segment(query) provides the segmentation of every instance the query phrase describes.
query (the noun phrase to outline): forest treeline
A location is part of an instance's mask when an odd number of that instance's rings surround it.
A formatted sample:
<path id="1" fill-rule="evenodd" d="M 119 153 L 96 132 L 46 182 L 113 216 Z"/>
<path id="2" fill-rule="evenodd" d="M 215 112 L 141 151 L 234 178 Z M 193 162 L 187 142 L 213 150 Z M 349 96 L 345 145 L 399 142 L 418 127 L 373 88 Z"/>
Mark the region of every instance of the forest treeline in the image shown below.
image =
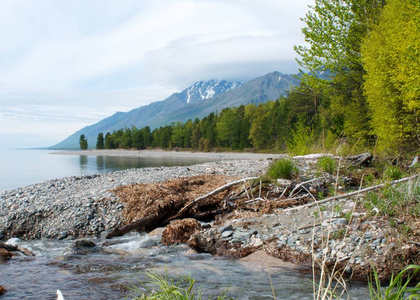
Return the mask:
<path id="1" fill-rule="evenodd" d="M 346 143 L 353 150 L 369 148 L 377 153 L 392 154 L 418 152 L 420 144 L 420 0 L 317 0 L 303 19 L 305 26 L 302 31 L 307 45 L 295 47 L 301 67 L 307 70 L 299 86 L 290 91 L 288 96 L 256 106 L 252 104 L 233 108 L 228 108 L 199 120 L 191 120 L 185 123 L 174 123 L 151 131 L 150 127 L 141 128 L 126 128 L 105 135 L 103 143 L 104 148 L 134 148 L 155 147 L 166 148 L 177 147 L 205 151 L 209 151 L 216 147 L 235 150 L 250 148 L 280 151 L 287 150 L 299 154 L 321 148 L 328 151 L 337 141 Z"/>

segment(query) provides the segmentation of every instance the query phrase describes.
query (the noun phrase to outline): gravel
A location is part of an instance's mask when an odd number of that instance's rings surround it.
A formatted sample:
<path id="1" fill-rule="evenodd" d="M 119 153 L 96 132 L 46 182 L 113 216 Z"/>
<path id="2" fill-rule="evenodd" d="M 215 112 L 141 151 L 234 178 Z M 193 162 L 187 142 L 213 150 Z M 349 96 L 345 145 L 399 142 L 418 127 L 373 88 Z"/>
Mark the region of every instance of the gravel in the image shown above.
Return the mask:
<path id="1" fill-rule="evenodd" d="M 100 234 L 121 224 L 121 212 L 124 206 L 110 190 L 119 186 L 140 183 L 153 183 L 181 177 L 187 177 L 206 174 L 215 174 L 244 177 L 259 175 L 267 168 L 272 159 L 260 159 L 258 160 L 236 160 L 208 163 L 184 167 L 167 167 L 132 169 L 109 173 L 56 179 L 0 193 L 0 241 L 12 237 L 18 237 L 24 239 L 55 238 L 61 239 Z"/>

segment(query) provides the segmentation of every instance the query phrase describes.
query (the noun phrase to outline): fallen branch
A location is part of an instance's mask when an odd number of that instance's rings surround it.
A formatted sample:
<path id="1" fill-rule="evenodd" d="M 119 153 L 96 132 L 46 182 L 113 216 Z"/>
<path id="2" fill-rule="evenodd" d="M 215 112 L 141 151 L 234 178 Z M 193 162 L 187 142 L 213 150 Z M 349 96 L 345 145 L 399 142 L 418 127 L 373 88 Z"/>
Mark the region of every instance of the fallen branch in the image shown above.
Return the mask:
<path id="1" fill-rule="evenodd" d="M 407 243 L 417 245 L 415 246 L 420 246 L 420 242 L 412 241 L 407 241 Z"/>
<path id="2" fill-rule="evenodd" d="M 259 177 L 250 177 L 231 182 L 218 188 L 205 195 L 199 197 L 190 202 L 186 205 L 179 211 L 177 215 L 181 215 L 187 210 L 202 200 L 219 193 L 233 186 L 246 181 L 259 179 Z"/>
<path id="3" fill-rule="evenodd" d="M 293 196 L 294 192 L 298 189 L 306 184 L 311 183 L 317 181 L 321 179 L 323 179 L 323 177 L 319 177 L 319 178 L 312 179 L 307 181 L 302 182 L 295 186 L 289 195 L 289 197 Z"/>
<path id="4" fill-rule="evenodd" d="M 187 217 L 187 213 L 190 208 L 198 203 L 202 200 L 227 190 L 233 186 L 239 183 L 245 182 L 249 180 L 255 180 L 259 177 L 251 177 L 234 181 L 224 185 L 216 189 L 205 195 L 199 197 L 195 199 L 187 204 L 182 208 L 175 213 L 171 213 L 171 211 L 164 211 L 155 215 L 150 215 L 146 217 L 141 218 L 127 225 L 120 228 L 116 228 L 107 234 L 106 238 L 109 239 L 114 237 L 121 236 L 125 235 L 125 234 L 135 230 L 152 230 L 159 226 L 167 224 L 171 221 L 175 219 Z M 204 213 L 197 213 L 204 216 L 211 215 L 215 212 L 209 212 L 208 214 Z"/>
<path id="5" fill-rule="evenodd" d="M 318 201 L 313 202 L 303 205 L 286 209 L 283 211 L 288 211 L 299 210 L 308 207 L 321 204 L 332 201 L 357 195 L 368 192 L 370 191 L 379 189 L 387 185 L 394 185 L 399 183 L 408 181 L 416 178 L 420 176 L 420 174 L 417 174 L 410 177 L 392 181 L 388 183 L 384 183 L 377 185 L 358 190 L 359 191 L 352 192 L 345 194 L 340 195 L 331 197 Z"/>

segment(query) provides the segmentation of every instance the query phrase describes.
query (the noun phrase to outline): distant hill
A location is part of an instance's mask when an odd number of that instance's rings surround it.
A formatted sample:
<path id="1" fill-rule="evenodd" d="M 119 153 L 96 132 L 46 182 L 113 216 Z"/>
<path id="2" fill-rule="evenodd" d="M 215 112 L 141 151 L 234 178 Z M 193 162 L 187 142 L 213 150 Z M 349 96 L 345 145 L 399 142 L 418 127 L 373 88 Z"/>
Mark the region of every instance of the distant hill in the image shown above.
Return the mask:
<path id="1" fill-rule="evenodd" d="M 61 142 L 49 148 L 52 149 L 79 149 L 79 139 L 81 134 L 85 134 L 91 149 L 95 146 L 98 133 L 103 132 L 104 134 L 127 127 L 135 126 L 140 129 L 145 126 L 149 126 L 153 129 L 170 123 L 179 121 L 184 122 L 190 119 L 201 118 L 212 112 L 221 111 L 223 108 L 244 105 L 251 103 L 259 103 L 277 99 L 281 95 L 286 95 L 291 87 L 299 84 L 299 79 L 292 75 L 285 75 L 278 72 L 273 72 L 249 81 L 245 83 L 210 80 L 198 82 L 179 93 L 175 93 L 166 99 L 161 101 L 154 102 L 127 112 L 118 112 L 111 116 L 102 120 L 97 123 L 83 128 L 70 136 Z"/>

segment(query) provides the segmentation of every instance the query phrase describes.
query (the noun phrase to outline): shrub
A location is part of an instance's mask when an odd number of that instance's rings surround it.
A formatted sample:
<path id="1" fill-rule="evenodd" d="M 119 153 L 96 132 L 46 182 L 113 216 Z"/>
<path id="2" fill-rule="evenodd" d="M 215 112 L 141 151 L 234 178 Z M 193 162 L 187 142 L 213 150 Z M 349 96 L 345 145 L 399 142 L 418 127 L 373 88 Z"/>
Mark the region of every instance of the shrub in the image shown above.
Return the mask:
<path id="1" fill-rule="evenodd" d="M 290 154 L 297 155 L 304 155 L 310 153 L 314 145 L 315 139 L 314 132 L 312 128 L 305 126 L 304 120 L 299 120 L 294 128 L 291 132 L 291 136 L 287 145 L 288 150 Z"/>
<path id="2" fill-rule="evenodd" d="M 297 176 L 298 174 L 298 169 L 295 165 L 294 162 L 289 159 L 287 159 L 283 158 L 278 160 L 273 163 L 272 163 L 267 172 L 267 176 L 272 179 L 276 179 L 281 178 L 290 179 Z"/>
<path id="3" fill-rule="evenodd" d="M 396 180 L 401 179 L 403 174 L 402 173 L 401 169 L 397 166 L 394 166 L 390 165 L 386 170 L 384 174 L 385 178 L 391 180 Z"/>
<path id="4" fill-rule="evenodd" d="M 325 172 L 330 174 L 334 174 L 336 170 L 336 161 L 330 156 L 322 156 L 322 157 L 318 159 L 317 165 L 317 169 L 320 171 Z"/>

